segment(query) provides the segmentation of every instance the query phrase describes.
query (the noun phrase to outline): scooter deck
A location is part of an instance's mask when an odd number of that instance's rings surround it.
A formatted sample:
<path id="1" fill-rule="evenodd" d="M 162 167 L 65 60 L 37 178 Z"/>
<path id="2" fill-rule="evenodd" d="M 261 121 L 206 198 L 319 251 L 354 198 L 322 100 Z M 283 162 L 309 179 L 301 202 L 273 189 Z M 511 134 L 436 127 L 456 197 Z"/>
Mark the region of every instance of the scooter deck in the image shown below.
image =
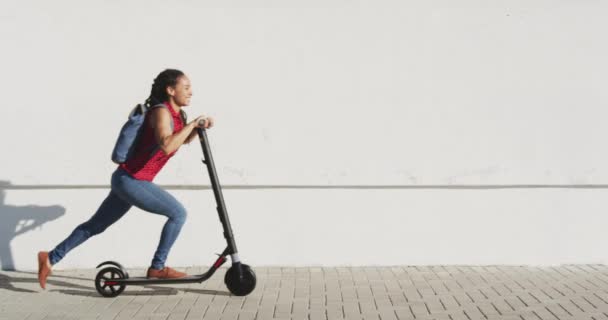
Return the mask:
<path id="1" fill-rule="evenodd" d="M 202 274 L 200 275 L 192 275 L 180 278 L 171 279 L 159 278 L 135 277 L 131 277 L 124 279 L 109 279 L 105 281 L 114 281 L 118 283 L 129 285 L 134 285 L 143 284 L 141 285 L 150 284 L 163 284 L 186 283 L 201 282 L 210 277 L 206 274 Z"/>

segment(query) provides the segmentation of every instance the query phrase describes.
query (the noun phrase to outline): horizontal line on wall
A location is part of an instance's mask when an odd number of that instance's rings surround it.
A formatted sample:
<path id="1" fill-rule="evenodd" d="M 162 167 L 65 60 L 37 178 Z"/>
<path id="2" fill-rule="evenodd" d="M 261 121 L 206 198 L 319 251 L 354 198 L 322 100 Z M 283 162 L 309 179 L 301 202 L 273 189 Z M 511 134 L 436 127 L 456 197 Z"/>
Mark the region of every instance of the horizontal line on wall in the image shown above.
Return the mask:
<path id="1" fill-rule="evenodd" d="M 608 185 L 604 184 L 593 184 L 559 185 L 527 184 L 513 184 L 509 185 L 224 185 L 221 189 L 444 189 L 448 190 L 489 189 L 608 189 Z M 0 190 L 43 190 L 66 189 L 109 189 L 110 185 L 4 185 L 0 185 Z M 170 190 L 211 190 L 211 185 L 158 185 L 163 188 Z"/>

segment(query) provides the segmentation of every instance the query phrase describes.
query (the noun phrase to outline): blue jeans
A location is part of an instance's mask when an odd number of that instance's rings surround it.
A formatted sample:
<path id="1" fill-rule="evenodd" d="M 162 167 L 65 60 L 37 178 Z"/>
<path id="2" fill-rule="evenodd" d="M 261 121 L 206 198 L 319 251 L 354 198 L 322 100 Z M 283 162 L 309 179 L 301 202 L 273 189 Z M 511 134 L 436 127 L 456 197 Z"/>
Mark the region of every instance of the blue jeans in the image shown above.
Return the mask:
<path id="1" fill-rule="evenodd" d="M 72 249 L 81 244 L 89 238 L 100 233 L 122 217 L 133 205 L 143 210 L 166 216 L 168 219 L 163 227 L 159 243 L 151 264 L 152 269 L 163 269 L 169 252 L 179 233 L 186 219 L 186 210 L 172 195 L 151 182 L 135 179 L 119 167 L 112 175 L 111 184 L 111 191 L 93 216 L 87 221 L 78 226 L 66 239 L 49 252 L 49 259 L 51 264 L 56 264 Z"/>

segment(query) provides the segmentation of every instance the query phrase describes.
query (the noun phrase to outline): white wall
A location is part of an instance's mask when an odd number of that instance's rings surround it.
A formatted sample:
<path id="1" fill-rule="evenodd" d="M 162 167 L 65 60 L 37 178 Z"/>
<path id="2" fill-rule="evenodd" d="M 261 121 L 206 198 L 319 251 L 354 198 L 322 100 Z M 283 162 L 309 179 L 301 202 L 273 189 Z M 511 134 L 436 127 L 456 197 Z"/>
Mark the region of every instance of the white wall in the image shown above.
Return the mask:
<path id="1" fill-rule="evenodd" d="M 608 181 L 605 117 L 608 44 L 604 40 L 606 3 L 598 1 L 414 1 L 184 1 L 0 2 L 0 83 L 4 100 L 0 113 L 4 152 L 0 168 L 0 186 L 3 196 L 0 217 L 4 222 L 0 259 L 18 268 L 35 268 L 34 254 L 40 247 L 51 247 L 92 214 L 107 192 L 113 165 L 108 158 L 118 131 L 131 107 L 146 98 L 153 79 L 164 67 L 181 68 L 191 77 L 195 92 L 189 115 L 205 113 L 215 116 L 218 123 L 209 136 L 233 223 L 242 257 L 262 265 L 408 264 L 496 263 L 515 264 L 606 263 L 606 235 L 600 230 L 608 221 L 602 214 L 608 207 L 602 200 Z M 190 219 L 170 258 L 174 265 L 210 264 L 210 253 L 223 249 L 211 191 L 195 189 L 209 184 L 197 145 L 183 148 L 156 180 L 160 185 L 180 185 L 188 188 L 172 191 L 190 210 Z M 68 256 L 58 267 L 91 267 L 107 256 L 103 252 L 113 243 L 113 256 L 131 266 L 147 265 L 163 221 L 135 210 L 111 229 Z M 47 221 L 41 228 L 23 229 L 28 220 L 33 224 Z"/>

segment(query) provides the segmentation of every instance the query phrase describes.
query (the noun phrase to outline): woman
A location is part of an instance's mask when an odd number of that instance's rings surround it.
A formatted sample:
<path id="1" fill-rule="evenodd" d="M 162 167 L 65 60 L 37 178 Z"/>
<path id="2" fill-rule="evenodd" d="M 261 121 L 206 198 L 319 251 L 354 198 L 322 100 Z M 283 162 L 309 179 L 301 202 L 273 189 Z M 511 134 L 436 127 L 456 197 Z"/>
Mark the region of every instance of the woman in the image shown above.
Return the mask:
<path id="1" fill-rule="evenodd" d="M 60 261 L 72 249 L 81 244 L 89 238 L 102 232 L 119 219 L 133 206 L 149 212 L 163 215 L 168 218 L 163 228 L 158 246 L 147 272 L 148 278 L 180 278 L 187 275 L 164 265 L 168 254 L 186 219 L 186 210 L 173 196 L 152 182 L 154 178 L 167 162 L 177 151 L 182 144 L 191 142 L 197 135 L 197 127 L 211 128 L 215 121 L 210 117 L 201 116 L 186 124 L 181 115 L 181 108 L 189 105 L 192 94 L 190 82 L 187 76 L 179 70 L 166 69 L 155 78 L 147 103 L 152 106 L 162 102 L 166 107 L 157 107 L 147 112 L 143 130 L 134 154 L 117 168 L 111 179 L 111 191 L 93 216 L 87 221 L 80 225 L 62 242 L 49 252 L 43 251 L 38 253 L 39 272 L 38 276 L 41 287 L 45 289 L 47 277 L 51 274 L 52 266 Z M 170 128 L 173 120 L 173 129 Z"/>

